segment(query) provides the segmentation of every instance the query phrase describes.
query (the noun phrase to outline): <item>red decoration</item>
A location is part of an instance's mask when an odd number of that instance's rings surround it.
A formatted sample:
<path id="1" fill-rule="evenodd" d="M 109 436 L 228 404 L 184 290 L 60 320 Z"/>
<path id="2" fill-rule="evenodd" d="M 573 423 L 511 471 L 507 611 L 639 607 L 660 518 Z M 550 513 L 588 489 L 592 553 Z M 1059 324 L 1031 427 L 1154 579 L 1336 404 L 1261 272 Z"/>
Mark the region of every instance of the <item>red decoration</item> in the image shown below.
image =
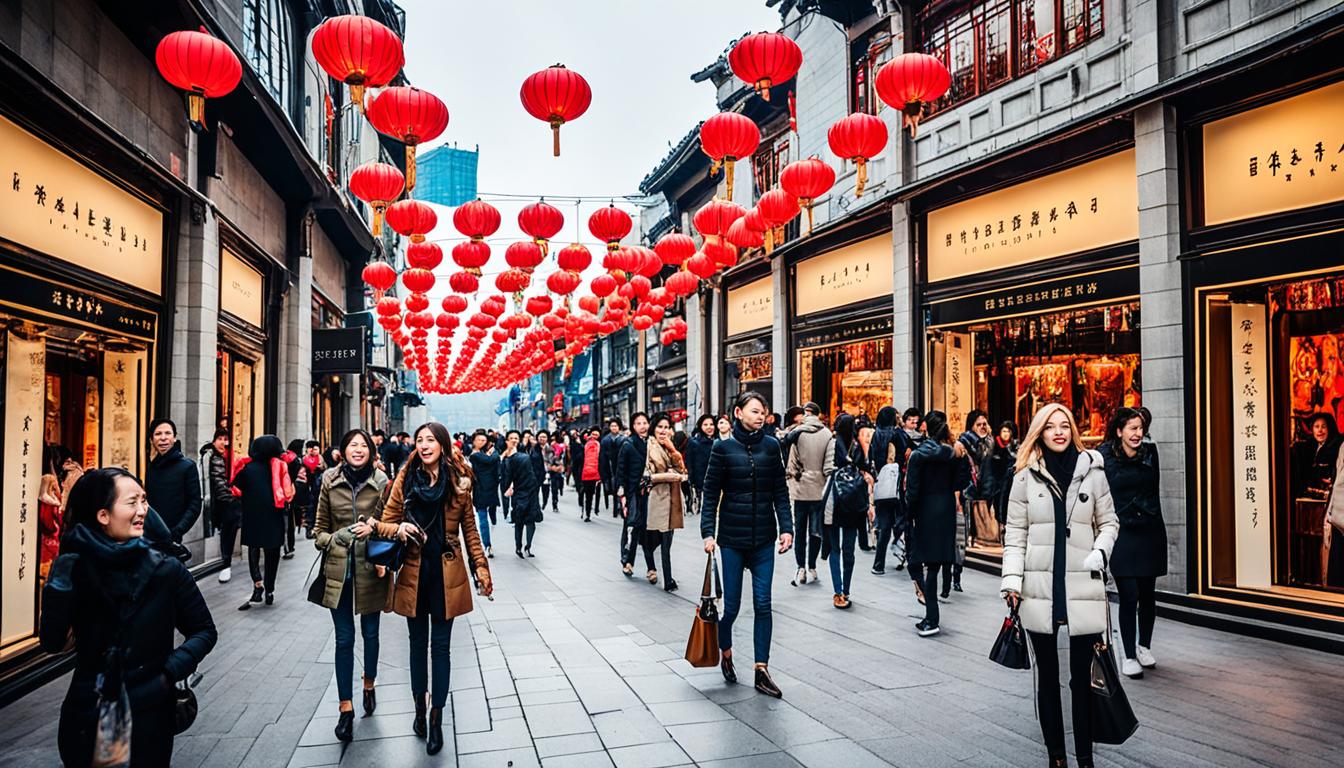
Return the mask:
<path id="1" fill-rule="evenodd" d="M 532 241 L 521 241 L 513 243 L 506 249 L 505 258 L 509 266 L 529 273 L 543 261 L 544 255 L 540 246 Z"/>
<path id="2" fill-rule="evenodd" d="M 575 271 L 563 270 L 552 273 L 547 279 L 547 289 L 558 295 L 566 295 L 572 293 L 581 284 L 582 279 L 579 273 Z"/>
<path id="3" fill-rule="evenodd" d="M 747 224 L 747 217 L 745 216 L 733 222 L 724 235 L 725 240 L 737 247 L 743 249 L 757 248 L 764 245 L 764 236 L 762 231 L 751 229 Z"/>
<path id="4" fill-rule="evenodd" d="M 381 87 L 391 81 L 405 64 L 402 42 L 391 29 L 365 15 L 343 15 L 330 18 L 323 22 L 313 34 L 312 45 L 314 55 L 321 67 L 332 77 L 350 86 L 351 99 L 362 112 L 364 108 L 363 92 L 365 87 Z"/>
<path id="5" fill-rule="evenodd" d="M 535 317 L 539 317 L 550 312 L 553 305 L 552 299 L 548 296 L 533 296 L 528 298 L 525 305 L 527 313 Z"/>
<path id="6" fill-rule="evenodd" d="M 428 297 L 422 293 L 412 293 L 406 298 L 405 305 L 406 309 L 411 312 L 420 312 L 428 308 L 429 304 Z"/>
<path id="7" fill-rule="evenodd" d="M 770 226 L 776 228 L 784 225 L 798 215 L 800 208 L 797 198 L 781 189 L 776 188 L 768 191 L 762 195 L 757 204 L 763 219 Z"/>
<path id="8" fill-rule="evenodd" d="M 724 112 L 705 120 L 700 129 L 701 150 L 714 161 L 712 171 L 716 172 L 719 166 L 723 164 L 725 171 L 726 197 L 731 200 L 733 195 L 734 164 L 736 160 L 750 157 L 756 150 L 761 139 L 759 129 L 753 120 L 739 113 Z"/>
<path id="9" fill-rule="evenodd" d="M 781 33 L 756 33 L 747 36 L 735 44 L 728 56 L 729 65 L 738 77 L 754 87 L 755 91 L 767 102 L 770 98 L 769 89 L 794 77 L 800 68 L 803 57 L 800 47 L 791 39 Z"/>
<path id="10" fill-rule="evenodd" d="M 834 184 L 836 176 L 835 171 L 825 162 L 815 157 L 788 163 L 781 172 L 779 180 L 781 188 L 797 198 L 800 205 L 806 208 L 808 220 L 808 234 L 812 232 L 812 207 L 815 199 L 827 193 Z"/>
<path id="11" fill-rule="evenodd" d="M 492 205 L 479 199 L 464 204 L 455 209 L 453 216 L 454 227 L 463 235 L 479 241 L 493 234 L 498 230 L 501 223 L 501 216 L 499 211 Z"/>
<path id="12" fill-rule="evenodd" d="M 397 298 L 389 296 L 384 296 L 376 302 L 375 309 L 376 314 L 380 316 L 388 316 L 400 313 L 400 303 Z"/>
<path id="13" fill-rule="evenodd" d="M 443 251 L 437 244 L 429 242 L 411 243 L 407 250 L 407 262 L 409 266 L 431 270 L 435 269 L 443 261 Z"/>
<path id="14" fill-rule="evenodd" d="M 350 192 L 371 206 L 374 212 L 372 227 L 372 234 L 376 237 L 381 236 L 383 211 L 388 204 L 400 197 L 404 188 L 405 179 L 402 174 L 395 166 L 376 162 L 369 162 L 358 167 L 352 172 L 349 183 Z"/>
<path id="15" fill-rule="evenodd" d="M 578 243 L 573 243 L 561 250 L 557 257 L 557 265 L 563 270 L 581 272 L 589 267 L 592 262 L 592 255 L 588 248 Z"/>
<path id="16" fill-rule="evenodd" d="M 397 277 L 396 272 L 391 265 L 381 261 L 376 261 L 368 264 L 362 271 L 362 280 L 373 289 L 375 300 L 381 300 L 385 292 L 395 284 Z"/>
<path id="17" fill-rule="evenodd" d="M 241 78 L 242 68 L 238 57 L 226 43 L 208 34 L 203 26 L 200 31 L 178 31 L 166 35 L 157 46 L 155 57 L 157 67 L 163 78 L 175 87 L 185 91 L 188 117 L 194 131 L 204 130 L 204 99 L 227 95 L 236 87 Z"/>
<path id="18" fill-rule="evenodd" d="M 693 239 L 685 234 L 675 232 L 664 235 L 653 247 L 663 264 L 671 266 L 680 266 L 695 253 L 696 247 Z"/>
<path id="19" fill-rule="evenodd" d="M 520 210 L 517 219 L 520 230 L 532 237 L 537 244 L 542 247 L 543 254 L 548 253 L 548 240 L 560 232 L 564 223 L 563 213 L 557 208 L 548 204 L 544 200 L 529 205 Z"/>
<path id="20" fill-rule="evenodd" d="M 560 154 L 560 126 L 581 116 L 590 107 L 592 95 L 590 86 L 582 76 L 559 63 L 529 76 L 522 84 L 520 95 L 524 108 L 534 117 L 549 123 L 553 132 L 553 153 L 557 158 Z"/>
<path id="21" fill-rule="evenodd" d="M 727 269 L 736 265 L 738 258 L 736 248 L 731 244 L 716 237 L 706 240 L 702 247 L 703 254 L 708 257 L 720 268 Z"/>
<path id="22" fill-rule="evenodd" d="M 592 280 L 591 287 L 594 294 L 598 297 L 608 297 L 617 287 L 617 281 L 610 275 L 599 275 Z"/>
<path id="23" fill-rule="evenodd" d="M 476 292 L 479 287 L 479 276 L 469 271 L 464 270 L 452 273 L 449 277 L 449 284 L 451 289 L 457 293 L 462 294 L 470 294 Z"/>
<path id="24" fill-rule="evenodd" d="M 600 300 L 597 295 L 580 297 L 578 304 L 582 310 L 591 314 L 596 314 L 600 308 Z M 614 289 L 614 285 L 611 287 Z"/>
<path id="25" fill-rule="evenodd" d="M 488 262 L 490 255 L 490 246 L 482 240 L 470 240 L 456 244 L 452 251 L 452 258 L 457 265 L 479 277 L 481 268 Z"/>
<path id="26" fill-rule="evenodd" d="M 942 97 L 950 86 L 951 76 L 946 66 L 936 57 L 921 53 L 902 53 L 880 68 L 875 79 L 875 87 L 879 97 L 889 106 L 903 112 L 905 126 L 909 126 L 912 137 L 916 135 L 918 123 L 922 116 L 924 107 Z"/>
<path id="27" fill-rule="evenodd" d="M 633 225 L 631 218 L 626 212 L 611 204 L 606 208 L 599 208 L 590 215 L 588 223 L 589 229 L 593 236 L 606 243 L 609 251 L 614 251 L 619 248 L 619 241 L 628 235 Z"/>
<path id="28" fill-rule="evenodd" d="M 426 269 L 414 268 L 410 268 L 403 272 L 401 277 L 402 283 L 408 290 L 414 293 L 426 293 L 433 287 L 435 280 L 433 273 Z"/>
<path id="29" fill-rule="evenodd" d="M 661 272 L 663 265 L 661 259 L 654 250 L 643 246 L 633 246 L 630 250 L 635 258 L 639 260 L 638 264 L 633 266 L 632 270 L 638 275 L 647 278 L 652 278 Z"/>
<path id="30" fill-rule="evenodd" d="M 696 254 L 687 261 L 686 268 L 693 275 L 701 279 L 706 279 L 714 275 L 718 270 L 718 266 L 714 260 L 703 252 Z"/>
<path id="31" fill-rule="evenodd" d="M 509 293 L 517 293 L 523 291 L 530 285 L 531 279 L 529 274 L 519 269 L 511 268 L 501 273 L 496 277 L 495 284 L 497 289 Z"/>
<path id="32" fill-rule="evenodd" d="M 857 168 L 856 197 L 860 197 L 867 181 L 866 161 L 881 154 L 888 140 L 888 132 L 885 122 L 877 116 L 859 112 L 842 118 L 832 125 L 828 131 L 828 142 L 832 152 L 840 158 L 854 162 Z"/>
<path id="33" fill-rule="evenodd" d="M 445 104 L 439 98 L 428 92 L 412 86 L 395 86 L 383 90 L 368 107 L 366 115 L 373 127 L 381 133 L 395 138 L 406 145 L 406 186 L 408 191 L 414 189 L 416 181 L 415 157 L 417 144 L 428 142 L 439 136 L 447 126 L 449 114 Z"/>
<path id="34" fill-rule="evenodd" d="M 720 236 L 724 234 L 732 223 L 746 214 L 745 209 L 735 203 L 714 199 L 700 208 L 693 216 L 692 222 L 698 232 L 704 237 Z"/>
<path id="35" fill-rule="evenodd" d="M 409 237 L 413 244 L 425 241 L 425 236 L 437 226 L 437 213 L 427 204 L 418 200 L 404 199 L 390 205 L 385 212 L 386 223 L 395 231 L 404 236 Z"/>
<path id="36" fill-rule="evenodd" d="M 465 310 L 468 304 L 466 300 L 463 296 L 455 294 L 451 294 L 443 298 L 441 305 L 444 311 L 452 314 L 456 314 Z"/>

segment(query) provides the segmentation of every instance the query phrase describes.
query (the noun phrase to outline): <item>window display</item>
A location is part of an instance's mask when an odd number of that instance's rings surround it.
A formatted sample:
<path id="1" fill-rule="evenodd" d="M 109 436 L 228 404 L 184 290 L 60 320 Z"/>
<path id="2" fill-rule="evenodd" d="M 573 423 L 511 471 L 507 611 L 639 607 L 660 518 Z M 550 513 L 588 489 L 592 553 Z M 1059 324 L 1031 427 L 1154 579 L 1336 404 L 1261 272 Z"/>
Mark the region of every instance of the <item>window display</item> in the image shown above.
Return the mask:
<path id="1" fill-rule="evenodd" d="M 799 354 L 800 402 L 814 401 L 832 418 L 842 412 L 875 418 L 879 409 L 892 403 L 893 377 L 891 342 L 889 337 L 813 349 L 804 349 Z"/>

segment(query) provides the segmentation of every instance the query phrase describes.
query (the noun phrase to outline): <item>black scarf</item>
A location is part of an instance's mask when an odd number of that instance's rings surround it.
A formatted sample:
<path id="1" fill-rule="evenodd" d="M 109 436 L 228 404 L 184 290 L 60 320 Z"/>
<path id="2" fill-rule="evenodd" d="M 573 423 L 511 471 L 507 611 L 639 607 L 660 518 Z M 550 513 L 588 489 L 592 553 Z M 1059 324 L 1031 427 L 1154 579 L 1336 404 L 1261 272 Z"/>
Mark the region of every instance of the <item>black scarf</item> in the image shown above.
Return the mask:
<path id="1" fill-rule="evenodd" d="M 342 474 L 349 482 L 353 489 L 358 489 L 360 485 L 368 481 L 372 474 L 375 468 L 372 460 L 366 460 L 365 465 L 358 467 L 354 467 L 347 462 L 341 463 L 341 470 Z"/>
<path id="2" fill-rule="evenodd" d="M 432 482 L 426 470 L 421 465 L 407 471 L 410 488 L 406 495 L 408 512 L 413 521 L 423 530 L 429 530 L 437 520 L 442 519 L 442 505 L 448 485 L 448 471 L 446 465 L 441 462 L 436 482 Z"/>
<path id="3" fill-rule="evenodd" d="M 124 542 L 118 542 L 110 538 L 100 529 L 84 524 L 77 524 L 72 527 L 62 540 L 61 553 L 75 552 L 84 560 L 94 564 L 99 584 L 108 595 L 118 599 L 134 600 L 150 574 L 145 568 L 150 550 L 147 541 L 142 537 L 136 537 Z"/>
<path id="4" fill-rule="evenodd" d="M 1047 447 L 1041 448 L 1046 468 L 1058 487 L 1061 496 L 1068 493 L 1077 464 L 1079 453 L 1075 445 L 1071 443 L 1062 451 L 1054 451 Z"/>

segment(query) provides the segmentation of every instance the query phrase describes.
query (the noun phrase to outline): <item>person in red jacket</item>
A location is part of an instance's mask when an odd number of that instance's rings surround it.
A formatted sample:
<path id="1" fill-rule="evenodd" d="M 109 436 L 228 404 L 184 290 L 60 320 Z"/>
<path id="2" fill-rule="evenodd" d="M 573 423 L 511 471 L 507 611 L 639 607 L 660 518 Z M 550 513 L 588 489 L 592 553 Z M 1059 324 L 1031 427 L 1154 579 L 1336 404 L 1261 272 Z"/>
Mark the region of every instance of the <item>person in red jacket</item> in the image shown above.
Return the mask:
<path id="1" fill-rule="evenodd" d="M 590 521 L 592 512 L 597 505 L 598 486 L 601 478 L 599 456 L 601 451 L 599 440 L 600 431 L 594 427 L 588 434 L 584 447 L 583 461 L 579 499 L 585 522 Z"/>

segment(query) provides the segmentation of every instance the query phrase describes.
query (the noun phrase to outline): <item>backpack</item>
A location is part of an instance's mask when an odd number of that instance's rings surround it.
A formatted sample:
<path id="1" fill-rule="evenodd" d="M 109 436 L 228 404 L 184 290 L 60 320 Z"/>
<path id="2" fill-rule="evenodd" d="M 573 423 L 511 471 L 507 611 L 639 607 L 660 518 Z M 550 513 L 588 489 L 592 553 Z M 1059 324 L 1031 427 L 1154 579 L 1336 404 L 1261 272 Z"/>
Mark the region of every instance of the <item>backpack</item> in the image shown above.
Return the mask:
<path id="1" fill-rule="evenodd" d="M 823 504 L 829 499 L 833 506 L 833 519 L 839 524 L 855 524 L 866 515 L 869 505 L 868 488 L 866 480 L 851 458 L 849 462 L 834 471 L 823 497 Z M 854 448 L 852 444 L 848 455 L 852 456 Z"/>
<path id="2" fill-rule="evenodd" d="M 876 478 L 873 495 L 875 500 L 882 501 L 899 499 L 901 495 L 900 466 L 897 462 L 892 461 L 883 465 Z"/>

